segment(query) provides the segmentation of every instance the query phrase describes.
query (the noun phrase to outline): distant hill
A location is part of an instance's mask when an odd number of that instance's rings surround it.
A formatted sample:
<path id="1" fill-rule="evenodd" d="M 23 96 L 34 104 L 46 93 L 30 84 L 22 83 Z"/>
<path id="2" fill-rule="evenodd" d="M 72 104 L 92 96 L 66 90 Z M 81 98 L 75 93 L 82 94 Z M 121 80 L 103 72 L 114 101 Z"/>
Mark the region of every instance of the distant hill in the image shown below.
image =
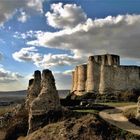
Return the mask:
<path id="1" fill-rule="evenodd" d="M 27 90 L 22 90 L 18 91 L 0 91 L 0 94 L 16 94 L 19 95 L 17 94 L 24 95 L 27 93 Z"/>
<path id="2" fill-rule="evenodd" d="M 18 97 L 16 96 L 20 97 L 23 96 L 21 97 L 25 97 L 27 93 L 27 90 L 22 90 L 20 91 L 0 91 L 0 97 Z M 58 95 L 59 93 L 60 98 L 64 98 L 69 94 L 70 90 L 58 90 Z"/>
<path id="3" fill-rule="evenodd" d="M 58 95 L 59 93 L 60 98 L 64 98 L 69 94 L 70 90 L 58 90 Z"/>

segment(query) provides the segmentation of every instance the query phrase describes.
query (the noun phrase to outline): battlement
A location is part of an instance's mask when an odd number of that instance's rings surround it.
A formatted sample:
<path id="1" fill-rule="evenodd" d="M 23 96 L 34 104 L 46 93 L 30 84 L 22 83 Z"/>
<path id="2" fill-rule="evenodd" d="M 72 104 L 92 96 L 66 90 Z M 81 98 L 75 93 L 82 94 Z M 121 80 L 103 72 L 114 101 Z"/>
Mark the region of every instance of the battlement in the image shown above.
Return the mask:
<path id="1" fill-rule="evenodd" d="M 120 65 L 120 57 L 118 55 L 110 54 L 103 54 L 105 55 L 100 55 L 90 56 L 88 60 L 89 61 L 94 61 L 102 65 L 111 65 L 109 66 L 114 65 Z"/>

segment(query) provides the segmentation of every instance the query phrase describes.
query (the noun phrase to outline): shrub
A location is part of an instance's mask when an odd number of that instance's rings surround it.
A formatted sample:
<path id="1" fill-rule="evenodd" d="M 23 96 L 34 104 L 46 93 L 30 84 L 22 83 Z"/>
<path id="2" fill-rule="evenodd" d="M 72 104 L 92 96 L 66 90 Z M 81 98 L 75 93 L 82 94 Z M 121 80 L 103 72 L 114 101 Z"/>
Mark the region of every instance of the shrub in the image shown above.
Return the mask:
<path id="1" fill-rule="evenodd" d="M 130 120 L 134 118 L 135 118 L 136 114 L 136 109 L 138 108 L 134 107 L 136 108 L 126 109 L 123 113 L 123 115 L 127 118 L 129 119 L 127 120 Z"/>

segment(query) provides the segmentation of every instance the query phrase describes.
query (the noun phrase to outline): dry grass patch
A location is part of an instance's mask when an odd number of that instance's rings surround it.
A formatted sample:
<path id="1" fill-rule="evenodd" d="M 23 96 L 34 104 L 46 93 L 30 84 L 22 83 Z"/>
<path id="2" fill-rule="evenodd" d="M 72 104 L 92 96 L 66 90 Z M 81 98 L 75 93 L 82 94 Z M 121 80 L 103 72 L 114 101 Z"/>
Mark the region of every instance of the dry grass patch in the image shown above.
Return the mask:
<path id="1" fill-rule="evenodd" d="M 13 106 L 1 106 L 0 109 L 0 116 L 1 116 L 8 112 L 11 112 L 13 108 Z"/>

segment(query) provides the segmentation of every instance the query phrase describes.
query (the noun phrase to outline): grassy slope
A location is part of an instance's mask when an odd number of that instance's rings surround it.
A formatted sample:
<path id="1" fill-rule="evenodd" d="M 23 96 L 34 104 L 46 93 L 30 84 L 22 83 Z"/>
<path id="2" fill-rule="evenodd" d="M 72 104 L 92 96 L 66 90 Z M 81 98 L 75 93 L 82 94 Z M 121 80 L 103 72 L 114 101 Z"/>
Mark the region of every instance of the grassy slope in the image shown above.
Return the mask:
<path id="1" fill-rule="evenodd" d="M 135 102 L 109 102 L 105 103 L 98 103 L 101 104 L 115 107 L 118 107 L 130 105 L 135 105 L 137 103 Z"/>

